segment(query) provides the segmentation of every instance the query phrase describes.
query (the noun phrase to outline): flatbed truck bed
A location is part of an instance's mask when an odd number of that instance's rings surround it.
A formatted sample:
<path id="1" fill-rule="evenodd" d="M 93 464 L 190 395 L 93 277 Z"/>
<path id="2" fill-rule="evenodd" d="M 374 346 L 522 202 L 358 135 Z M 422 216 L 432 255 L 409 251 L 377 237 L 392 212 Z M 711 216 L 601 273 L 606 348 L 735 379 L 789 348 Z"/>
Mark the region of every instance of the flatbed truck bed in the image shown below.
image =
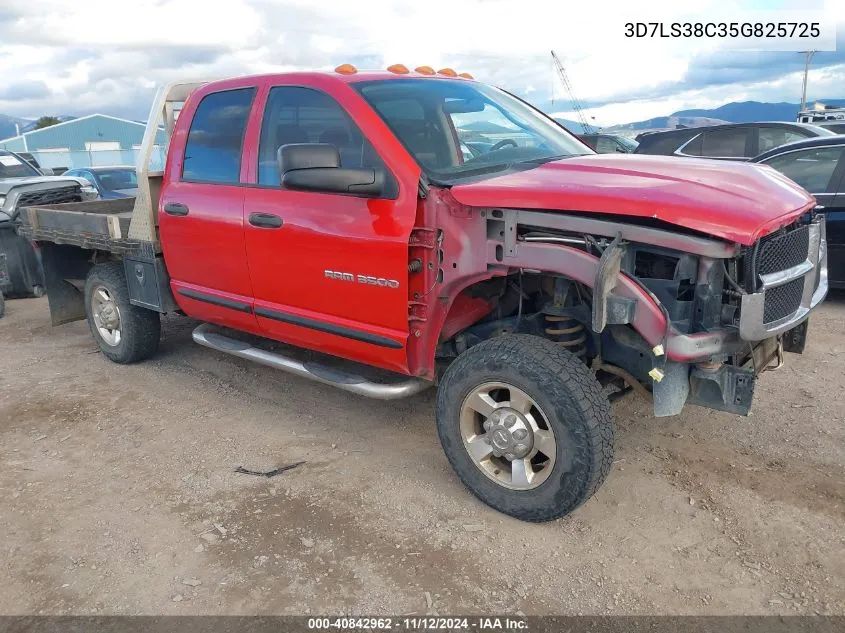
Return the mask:
<path id="1" fill-rule="evenodd" d="M 135 198 L 120 199 L 58 204 L 23 208 L 20 213 L 19 235 L 35 241 L 75 246 L 91 250 L 100 250 L 122 255 L 141 255 L 150 249 L 151 243 L 128 238 Z"/>

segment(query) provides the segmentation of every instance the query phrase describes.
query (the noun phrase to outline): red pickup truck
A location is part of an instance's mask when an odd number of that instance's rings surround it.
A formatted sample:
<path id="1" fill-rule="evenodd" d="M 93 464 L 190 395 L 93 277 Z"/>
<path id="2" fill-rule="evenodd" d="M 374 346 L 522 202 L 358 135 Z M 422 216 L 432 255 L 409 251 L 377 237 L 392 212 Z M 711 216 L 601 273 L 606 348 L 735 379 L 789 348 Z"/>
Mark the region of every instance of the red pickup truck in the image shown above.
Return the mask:
<path id="1" fill-rule="evenodd" d="M 444 69 L 392 67 L 385 72 L 359 72 L 346 64 L 334 72 L 263 75 L 198 84 L 172 84 L 158 91 L 142 149 L 148 160 L 160 125 L 168 131 L 169 145 L 164 172 L 151 172 L 141 156 L 138 198 L 24 208 L 19 233 L 40 243 L 53 324 L 86 318 L 105 357 L 119 363 L 139 362 L 157 352 L 161 313 L 175 311 L 203 321 L 192 336 L 197 343 L 370 397 L 398 399 L 437 384 L 436 423 L 442 446 L 459 477 L 478 498 L 504 513 L 530 521 L 552 520 L 572 511 L 596 491 L 612 466 L 613 434 L 610 401 L 633 391 L 652 401 L 655 416 L 678 415 L 686 403 L 747 415 L 758 374 L 783 362 L 783 351 L 802 352 L 809 313 L 827 293 L 825 227 L 811 195 L 765 166 L 647 156 L 598 155 L 543 113 L 505 92 Z"/>

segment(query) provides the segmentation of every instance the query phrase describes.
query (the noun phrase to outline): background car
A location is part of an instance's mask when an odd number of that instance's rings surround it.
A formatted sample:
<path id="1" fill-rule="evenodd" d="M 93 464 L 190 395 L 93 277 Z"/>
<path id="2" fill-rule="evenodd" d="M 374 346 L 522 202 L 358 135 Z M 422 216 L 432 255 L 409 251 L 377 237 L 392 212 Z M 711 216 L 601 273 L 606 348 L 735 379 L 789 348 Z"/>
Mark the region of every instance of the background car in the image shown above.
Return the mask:
<path id="1" fill-rule="evenodd" d="M 16 152 L 16 155 L 25 160 L 34 167 L 40 171 L 42 169 L 36 158 L 31 153 L 27 152 Z"/>
<path id="2" fill-rule="evenodd" d="M 836 288 L 845 288 L 845 134 L 837 136 L 816 138 L 793 143 L 773 149 L 754 158 L 751 162 L 765 164 L 778 170 L 812 194 L 823 208 L 821 212 L 826 216 L 829 285 Z"/>
<path id="3" fill-rule="evenodd" d="M 620 135 L 597 133 L 592 134 L 581 134 L 577 135 L 581 140 L 598 153 L 633 153 L 639 144 L 634 140 Z"/>
<path id="4" fill-rule="evenodd" d="M 133 197 L 137 195 L 137 179 L 135 166 L 116 166 L 114 167 L 101 167 L 79 168 L 68 170 L 64 175 L 85 178 L 97 189 L 102 199 L 111 199 Z"/>
<path id="5" fill-rule="evenodd" d="M 639 144 L 634 153 L 645 154 L 669 155 L 729 160 L 748 160 L 764 152 L 782 145 L 809 138 L 834 135 L 834 132 L 815 125 L 783 122 L 755 122 L 709 126 L 643 133 L 636 138 Z"/>
<path id="6" fill-rule="evenodd" d="M 45 285 L 39 249 L 32 241 L 25 239 L 17 234 L 20 208 L 33 205 L 56 204 L 93 200 L 98 197 L 96 189 L 84 179 L 76 179 L 65 176 L 57 177 L 49 174 L 49 170 L 36 168 L 24 155 L 0 149 L 0 291 L 8 297 L 18 297 L 41 296 Z"/>

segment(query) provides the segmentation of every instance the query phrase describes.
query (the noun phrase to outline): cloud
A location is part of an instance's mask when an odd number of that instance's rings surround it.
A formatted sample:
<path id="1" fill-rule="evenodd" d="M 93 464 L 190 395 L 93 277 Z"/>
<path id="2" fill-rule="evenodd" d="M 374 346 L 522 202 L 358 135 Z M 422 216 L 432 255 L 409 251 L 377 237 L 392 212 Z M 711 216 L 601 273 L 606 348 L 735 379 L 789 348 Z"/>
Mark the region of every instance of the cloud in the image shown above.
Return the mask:
<path id="1" fill-rule="evenodd" d="M 0 78 L 0 113 L 34 117 L 44 113 L 83 114 L 99 111 L 135 119 L 145 118 L 156 85 L 184 77 L 203 78 L 309 69 L 328 69 L 347 61 L 361 68 L 383 68 L 389 64 L 450 66 L 525 97 L 547 110 L 571 110 L 569 97 L 554 76 L 549 51 L 554 48 L 563 61 L 579 99 L 593 112 L 624 122 L 627 110 L 655 108 L 648 116 L 669 114 L 661 109 L 680 102 L 687 107 L 709 106 L 717 96 L 727 101 L 749 94 L 798 101 L 802 58 L 794 53 L 714 51 L 710 44 L 688 40 L 632 40 L 622 35 L 625 20 L 723 20 L 735 14 L 734 0 L 701 0 L 693 6 L 670 0 L 654 0 L 645 8 L 618 0 L 607 0 L 585 20 L 589 7 L 576 8 L 554 0 L 369 0 L 359 4 L 341 0 L 230 0 L 219 6 L 200 0 L 135 0 L 128 4 L 108 0 L 3 0 L 0 12 Z M 845 85 L 845 43 L 841 41 L 838 52 L 819 53 L 813 61 L 811 88 Z M 799 0 L 802 11 L 822 6 L 822 0 Z"/>
<path id="2" fill-rule="evenodd" d="M 42 81 L 21 81 L 4 85 L 0 84 L 0 101 L 16 101 L 45 98 L 51 94 L 49 87 Z"/>

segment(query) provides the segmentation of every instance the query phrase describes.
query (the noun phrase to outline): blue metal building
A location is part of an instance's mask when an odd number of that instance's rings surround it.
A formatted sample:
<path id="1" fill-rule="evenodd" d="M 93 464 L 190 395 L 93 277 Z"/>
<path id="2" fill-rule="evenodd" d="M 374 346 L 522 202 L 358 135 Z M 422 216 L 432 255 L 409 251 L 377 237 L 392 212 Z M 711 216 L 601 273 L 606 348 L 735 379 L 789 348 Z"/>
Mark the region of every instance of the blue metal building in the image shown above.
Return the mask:
<path id="1" fill-rule="evenodd" d="M 145 124 L 104 114 L 93 114 L 37 130 L 33 130 L 14 137 L 0 140 L 0 147 L 11 151 L 31 153 L 43 167 L 64 168 L 86 167 L 100 165 L 134 165 L 143 136 Z M 157 139 L 158 151 L 154 152 L 153 163 L 162 162 L 165 143 L 165 131 L 160 129 Z"/>

